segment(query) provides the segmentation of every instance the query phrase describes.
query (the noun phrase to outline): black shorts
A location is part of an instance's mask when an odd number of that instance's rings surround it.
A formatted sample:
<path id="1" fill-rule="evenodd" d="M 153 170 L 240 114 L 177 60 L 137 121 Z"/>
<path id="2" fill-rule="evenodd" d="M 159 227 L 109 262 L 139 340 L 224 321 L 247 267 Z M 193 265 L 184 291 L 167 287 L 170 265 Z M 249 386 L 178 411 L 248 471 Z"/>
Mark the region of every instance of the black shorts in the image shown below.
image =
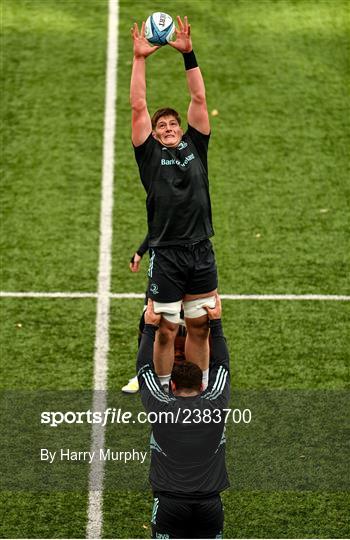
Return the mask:
<path id="1" fill-rule="evenodd" d="M 154 496 L 154 502 L 152 514 L 152 538 L 223 538 L 223 529 L 224 517 L 222 504 L 220 495 L 204 498 L 183 499 L 165 496 L 160 494 Z"/>
<path id="2" fill-rule="evenodd" d="M 149 280 L 148 289 L 148 294 L 151 299 L 160 302 L 174 302 L 183 298 L 185 294 L 204 294 L 212 291 L 217 288 L 218 280 L 214 253 L 211 242 L 208 239 L 192 245 L 156 248 L 150 248 L 150 261 L 148 273 Z"/>

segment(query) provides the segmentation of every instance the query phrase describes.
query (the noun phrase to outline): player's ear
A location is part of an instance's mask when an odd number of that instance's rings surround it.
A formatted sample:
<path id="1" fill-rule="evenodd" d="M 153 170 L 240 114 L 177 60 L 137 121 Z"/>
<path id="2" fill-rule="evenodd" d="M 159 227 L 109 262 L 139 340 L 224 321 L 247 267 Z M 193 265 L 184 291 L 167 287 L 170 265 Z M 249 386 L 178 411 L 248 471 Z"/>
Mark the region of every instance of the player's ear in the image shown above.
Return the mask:
<path id="1" fill-rule="evenodd" d="M 154 139 L 158 140 L 157 136 L 155 131 L 152 130 L 152 135 Z"/>

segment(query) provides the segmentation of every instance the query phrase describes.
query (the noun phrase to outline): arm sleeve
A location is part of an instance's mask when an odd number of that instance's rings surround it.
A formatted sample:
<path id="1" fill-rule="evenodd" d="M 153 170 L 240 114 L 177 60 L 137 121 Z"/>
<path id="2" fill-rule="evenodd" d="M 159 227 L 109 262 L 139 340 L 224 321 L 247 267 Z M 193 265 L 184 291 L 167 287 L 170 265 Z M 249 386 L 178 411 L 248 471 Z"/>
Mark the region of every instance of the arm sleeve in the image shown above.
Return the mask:
<path id="1" fill-rule="evenodd" d="M 229 353 L 223 332 L 221 319 L 217 319 L 215 320 L 210 320 L 209 323 L 211 339 L 211 359 L 209 375 L 209 383 L 207 389 L 203 392 L 202 397 L 209 400 L 215 407 L 226 407 L 228 404 L 230 396 L 230 362 Z"/>
<path id="2" fill-rule="evenodd" d="M 153 352 L 156 327 L 152 325 L 145 324 L 137 357 L 137 370 L 141 399 L 146 411 L 159 411 L 164 409 L 172 399 L 164 391 L 157 375 L 154 370 L 153 357 Z"/>
<path id="3" fill-rule="evenodd" d="M 149 237 L 148 232 L 147 234 L 143 241 L 137 250 L 136 252 L 141 258 L 145 254 L 149 247 Z"/>
<path id="4" fill-rule="evenodd" d="M 144 162 L 149 159 L 152 153 L 155 144 L 157 144 L 154 138 L 151 133 L 150 134 L 143 144 L 136 146 L 133 145 L 136 160 L 139 166 Z"/>
<path id="5" fill-rule="evenodd" d="M 141 181 L 146 191 L 148 192 L 152 181 L 152 176 L 150 170 L 150 164 L 154 163 L 155 157 L 155 153 L 158 144 L 150 132 L 150 134 L 144 143 L 134 148 L 135 158 L 139 169 Z"/>
<path id="6" fill-rule="evenodd" d="M 196 148 L 200 158 L 207 171 L 208 169 L 207 163 L 207 159 L 208 147 L 210 138 L 210 134 L 207 135 L 200 132 L 192 126 L 188 125 L 188 129 L 187 132 L 189 136 L 194 144 Z"/>
<path id="7" fill-rule="evenodd" d="M 137 360 L 137 373 L 146 366 L 149 366 L 150 369 L 154 371 L 153 358 L 154 339 L 155 339 L 156 326 L 145 323 L 142 335 L 141 343 L 138 351 Z"/>

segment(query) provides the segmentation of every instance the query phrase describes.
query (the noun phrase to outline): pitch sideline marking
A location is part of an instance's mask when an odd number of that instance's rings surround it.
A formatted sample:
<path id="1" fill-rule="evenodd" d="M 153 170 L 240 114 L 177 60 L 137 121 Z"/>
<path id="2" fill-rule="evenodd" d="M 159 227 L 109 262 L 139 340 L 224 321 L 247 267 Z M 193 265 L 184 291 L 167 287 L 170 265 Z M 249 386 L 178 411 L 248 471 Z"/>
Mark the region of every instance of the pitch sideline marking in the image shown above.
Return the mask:
<path id="1" fill-rule="evenodd" d="M 101 198 L 99 262 L 98 281 L 96 327 L 94 358 L 94 375 L 93 384 L 94 394 L 92 407 L 93 411 L 104 410 L 107 405 L 107 384 L 109 337 L 110 288 L 111 280 L 111 257 L 112 233 L 114 155 L 114 145 L 116 118 L 117 76 L 119 11 L 118 0 L 109 0 L 106 81 L 103 151 L 102 188 Z M 89 494 L 87 516 L 86 538 L 101 538 L 103 519 L 103 497 L 104 461 L 97 459 L 92 460 L 89 477 Z M 99 449 L 104 447 L 105 435 L 105 428 L 100 424 L 93 424 L 91 438 L 91 451 L 95 452 L 94 456 L 99 456 Z"/>
<path id="2" fill-rule="evenodd" d="M 350 301 L 350 296 L 345 295 L 321 294 L 236 294 L 221 294 L 220 297 L 224 300 L 255 300 L 260 301 L 264 300 L 295 301 Z M 9 298 L 73 298 L 98 298 L 98 293 L 88 292 L 22 292 L 0 291 L 0 297 Z M 143 299 L 145 295 L 144 293 L 137 293 L 131 292 L 129 293 L 108 293 L 109 299 Z"/>

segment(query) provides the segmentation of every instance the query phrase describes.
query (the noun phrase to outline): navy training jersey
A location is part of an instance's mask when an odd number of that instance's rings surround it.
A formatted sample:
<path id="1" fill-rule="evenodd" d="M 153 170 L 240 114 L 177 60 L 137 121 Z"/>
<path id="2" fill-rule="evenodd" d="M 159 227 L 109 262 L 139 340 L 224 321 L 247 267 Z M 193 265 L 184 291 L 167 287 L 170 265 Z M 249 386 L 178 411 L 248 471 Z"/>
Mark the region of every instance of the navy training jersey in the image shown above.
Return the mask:
<path id="1" fill-rule="evenodd" d="M 140 177 L 147 194 L 146 204 L 148 220 L 149 240 L 149 247 L 155 247 L 191 244 L 213 236 L 212 216 L 209 189 L 207 157 L 208 146 L 210 135 L 204 135 L 189 125 L 187 130 L 178 146 L 174 148 L 165 147 L 150 134 L 143 144 L 134 148 L 136 160 L 139 168 Z"/>
<path id="2" fill-rule="evenodd" d="M 225 427 L 223 409 L 228 408 L 230 393 L 229 368 L 229 356 L 220 320 L 210 321 L 211 343 L 211 362 L 208 388 L 199 395 L 186 397 L 168 395 L 163 389 L 153 367 L 153 345 L 156 327 L 145 324 L 137 361 L 138 377 L 142 402 L 146 411 L 158 414 L 173 413 L 168 418 L 169 422 L 164 422 L 164 417 L 159 421 L 152 423 L 150 480 L 153 491 L 157 493 L 170 493 L 175 496 L 184 498 L 213 496 L 227 488 L 229 484 L 225 461 Z"/>

